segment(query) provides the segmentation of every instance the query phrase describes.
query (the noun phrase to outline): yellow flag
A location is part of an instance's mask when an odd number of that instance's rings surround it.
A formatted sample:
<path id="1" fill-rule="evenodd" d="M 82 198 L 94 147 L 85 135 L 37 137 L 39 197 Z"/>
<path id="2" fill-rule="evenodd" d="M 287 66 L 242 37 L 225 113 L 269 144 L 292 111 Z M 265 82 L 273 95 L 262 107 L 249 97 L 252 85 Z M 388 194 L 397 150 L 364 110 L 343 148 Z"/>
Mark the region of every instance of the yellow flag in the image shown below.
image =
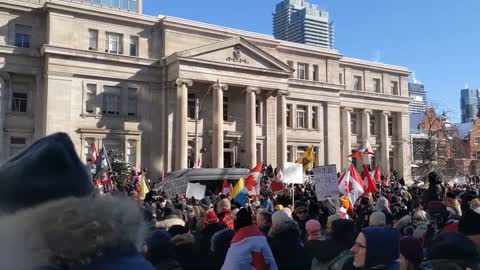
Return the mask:
<path id="1" fill-rule="evenodd" d="M 315 157 L 313 149 L 313 147 L 310 147 L 296 162 L 296 163 L 303 164 L 303 170 L 306 171 L 314 165 L 315 161 Z"/>
<path id="2" fill-rule="evenodd" d="M 146 184 L 145 175 L 142 175 L 140 181 L 140 191 L 139 195 L 140 199 L 144 200 L 146 195 L 149 191 L 148 185 Z"/>

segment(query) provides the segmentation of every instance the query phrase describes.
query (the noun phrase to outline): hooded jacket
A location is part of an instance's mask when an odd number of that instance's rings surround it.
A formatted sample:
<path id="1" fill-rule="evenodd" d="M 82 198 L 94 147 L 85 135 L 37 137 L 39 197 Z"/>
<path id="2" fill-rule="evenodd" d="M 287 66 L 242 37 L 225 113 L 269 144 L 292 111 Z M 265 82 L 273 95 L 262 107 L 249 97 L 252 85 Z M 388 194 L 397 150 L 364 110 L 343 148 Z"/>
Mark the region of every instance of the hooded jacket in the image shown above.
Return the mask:
<path id="1" fill-rule="evenodd" d="M 44 203 L 34 207 L 20 210 L 12 214 L 7 214 L 0 217 L 0 269 L 4 270 L 61 269 L 88 270 L 112 270 L 116 269 L 129 270 L 154 270 L 152 266 L 140 253 L 143 249 L 146 230 L 141 210 L 134 202 L 126 198 L 122 198 L 102 196 L 103 197 L 67 198 Z"/>
<path id="2" fill-rule="evenodd" d="M 367 248 L 364 269 L 386 269 L 393 270 L 399 269 L 399 265 L 398 261 L 400 253 L 400 232 L 396 229 L 388 227 L 368 227 L 361 231 L 366 239 L 366 244 Z"/>

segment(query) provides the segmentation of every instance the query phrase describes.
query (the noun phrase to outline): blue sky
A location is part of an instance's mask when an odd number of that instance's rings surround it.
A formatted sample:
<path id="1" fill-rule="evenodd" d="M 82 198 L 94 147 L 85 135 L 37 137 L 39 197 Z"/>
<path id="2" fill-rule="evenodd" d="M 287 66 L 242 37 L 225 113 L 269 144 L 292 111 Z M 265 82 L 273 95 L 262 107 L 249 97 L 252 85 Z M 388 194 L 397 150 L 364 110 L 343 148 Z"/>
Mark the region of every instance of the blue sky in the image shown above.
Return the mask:
<path id="1" fill-rule="evenodd" d="M 336 31 L 335 48 L 345 56 L 369 60 L 377 60 L 385 63 L 405 66 L 415 73 L 416 78 L 424 84 L 428 92 L 429 101 L 442 109 L 447 110 L 455 122 L 460 120 L 459 105 L 460 89 L 465 87 L 480 88 L 480 22 L 477 13 L 480 8 L 480 1 L 474 0 L 453 1 L 441 0 L 310 0 L 329 12 L 331 17 L 335 22 Z M 272 14 L 278 0 L 203 0 L 143 0 L 144 14 L 153 15 L 168 15 L 255 32 L 268 34 L 272 34 Z"/>

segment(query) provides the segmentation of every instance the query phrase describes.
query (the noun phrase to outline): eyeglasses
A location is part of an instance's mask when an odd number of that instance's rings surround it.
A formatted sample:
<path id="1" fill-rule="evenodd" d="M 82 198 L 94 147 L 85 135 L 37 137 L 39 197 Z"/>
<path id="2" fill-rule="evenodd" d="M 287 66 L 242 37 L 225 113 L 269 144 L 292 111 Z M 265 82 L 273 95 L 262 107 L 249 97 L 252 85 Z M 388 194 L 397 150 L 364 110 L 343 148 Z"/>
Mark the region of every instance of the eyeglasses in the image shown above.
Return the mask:
<path id="1" fill-rule="evenodd" d="M 360 248 L 366 249 L 368 247 L 358 242 L 355 242 L 354 245 L 355 247 Z"/>
<path id="2" fill-rule="evenodd" d="M 302 211 L 298 211 L 297 214 L 305 214 L 308 212 L 303 210 Z"/>

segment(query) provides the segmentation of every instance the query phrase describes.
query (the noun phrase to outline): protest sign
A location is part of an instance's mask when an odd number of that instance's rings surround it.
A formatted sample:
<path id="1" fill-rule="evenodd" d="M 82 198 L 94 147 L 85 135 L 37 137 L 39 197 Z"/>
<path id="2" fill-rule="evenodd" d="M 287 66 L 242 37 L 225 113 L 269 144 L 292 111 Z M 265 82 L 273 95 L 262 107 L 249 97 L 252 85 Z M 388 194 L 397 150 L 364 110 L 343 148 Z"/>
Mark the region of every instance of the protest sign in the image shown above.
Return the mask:
<path id="1" fill-rule="evenodd" d="M 284 172 L 284 178 L 283 183 L 290 184 L 303 184 L 304 182 L 303 170 L 303 166 L 302 164 L 294 163 L 288 163 L 288 162 L 284 164 L 284 169 L 283 174 Z"/>
<path id="2" fill-rule="evenodd" d="M 314 181 L 317 200 L 323 200 L 328 197 L 337 198 L 339 195 L 338 181 L 337 176 L 336 165 L 329 165 L 325 166 L 315 167 L 313 170 L 314 174 L 313 181 Z"/>
<path id="3" fill-rule="evenodd" d="M 204 199 L 205 195 L 206 186 L 196 183 L 188 183 L 186 191 L 186 198 L 191 199 L 189 198 L 193 197 L 198 200 Z"/>
<path id="4" fill-rule="evenodd" d="M 188 182 L 187 178 L 181 177 L 183 178 L 177 178 L 170 180 L 166 181 L 162 184 L 160 188 L 164 191 L 168 199 L 174 198 L 176 195 L 181 196 L 187 195 L 186 194 Z"/>

